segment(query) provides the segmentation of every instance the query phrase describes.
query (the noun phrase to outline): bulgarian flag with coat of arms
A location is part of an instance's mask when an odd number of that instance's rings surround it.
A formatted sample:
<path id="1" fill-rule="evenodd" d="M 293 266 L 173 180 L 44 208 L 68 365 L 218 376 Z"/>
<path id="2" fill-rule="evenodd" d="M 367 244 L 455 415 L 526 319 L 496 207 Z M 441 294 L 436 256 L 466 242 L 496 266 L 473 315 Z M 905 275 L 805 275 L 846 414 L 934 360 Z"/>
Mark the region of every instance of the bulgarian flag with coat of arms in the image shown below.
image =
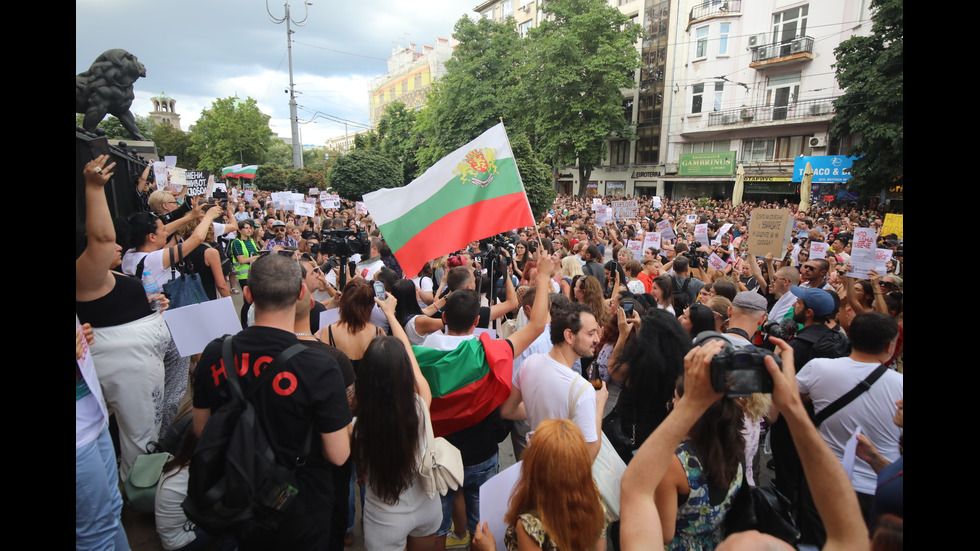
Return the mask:
<path id="1" fill-rule="evenodd" d="M 363 196 L 363 201 L 406 275 L 416 275 L 427 261 L 466 247 L 468 243 L 520 227 L 534 225 L 534 219 L 504 126 L 500 123 L 486 131 L 477 138 L 443 158 L 405 187 L 379 190 Z"/>

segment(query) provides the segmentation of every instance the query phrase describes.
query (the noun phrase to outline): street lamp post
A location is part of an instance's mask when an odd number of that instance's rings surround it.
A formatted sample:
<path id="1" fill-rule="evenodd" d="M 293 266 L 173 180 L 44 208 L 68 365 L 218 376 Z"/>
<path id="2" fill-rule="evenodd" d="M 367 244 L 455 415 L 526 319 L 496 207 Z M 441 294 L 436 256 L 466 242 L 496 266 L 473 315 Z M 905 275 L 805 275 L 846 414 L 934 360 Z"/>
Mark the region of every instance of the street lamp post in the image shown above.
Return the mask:
<path id="1" fill-rule="evenodd" d="M 291 20 L 290 13 L 290 6 L 288 2 L 285 3 L 285 15 L 281 18 L 275 18 L 269 10 L 268 4 L 268 0 L 266 2 L 267 12 L 271 20 L 277 24 L 284 22 L 286 23 L 287 36 L 287 46 L 289 73 L 289 88 L 287 91 L 290 96 L 289 105 L 292 140 L 293 168 L 303 168 L 302 144 L 299 134 L 297 111 L 296 93 L 293 80 L 293 71 L 291 49 L 291 36 L 295 31 L 291 30 L 290 23 L 300 26 L 304 25 L 308 17 L 308 7 L 312 4 L 309 2 L 304 2 L 304 16 L 302 20 L 298 21 Z"/>

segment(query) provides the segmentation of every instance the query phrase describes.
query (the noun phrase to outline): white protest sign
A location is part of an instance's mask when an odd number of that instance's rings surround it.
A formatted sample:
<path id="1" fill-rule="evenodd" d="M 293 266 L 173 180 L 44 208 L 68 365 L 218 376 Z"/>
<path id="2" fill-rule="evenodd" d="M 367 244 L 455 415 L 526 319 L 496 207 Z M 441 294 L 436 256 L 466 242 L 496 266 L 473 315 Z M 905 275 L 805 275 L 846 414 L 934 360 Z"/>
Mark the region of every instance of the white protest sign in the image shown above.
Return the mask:
<path id="1" fill-rule="evenodd" d="M 876 239 L 875 230 L 871 228 L 856 228 L 854 231 L 854 238 L 852 242 L 852 250 L 849 263 L 850 269 L 846 275 L 860 279 L 866 279 L 869 271 L 875 268 L 876 258 Z"/>
<path id="2" fill-rule="evenodd" d="M 605 209 L 605 205 L 601 203 L 593 203 L 591 206 L 591 210 L 594 212 L 604 211 Z"/>
<path id="3" fill-rule="evenodd" d="M 364 214 L 368 214 L 368 210 L 366 206 L 363 202 L 357 201 L 359 202 L 355 202 L 355 209 L 357 213 Z"/>
<path id="4" fill-rule="evenodd" d="M 643 242 L 638 240 L 627 240 L 627 248 L 634 253 L 633 259 L 641 259 L 643 256 Z"/>
<path id="5" fill-rule="evenodd" d="M 308 195 L 313 196 L 315 196 L 319 194 L 319 192 L 318 188 L 314 187 L 310 187 L 308 190 Z"/>
<path id="6" fill-rule="evenodd" d="M 239 316 L 230 297 L 225 297 L 220 299 L 174 309 L 165 310 L 162 314 L 169 328 L 180 354 L 185 357 L 202 352 L 207 344 L 214 339 L 227 334 L 235 334 L 242 330 Z"/>
<path id="7" fill-rule="evenodd" d="M 170 167 L 169 170 L 171 176 L 170 183 L 176 187 L 180 188 L 186 184 L 186 169 L 181 168 L 177 167 Z"/>
<path id="8" fill-rule="evenodd" d="M 754 209 L 750 221 L 748 243 L 748 253 L 755 256 L 764 256 L 771 252 L 774 258 L 781 258 L 784 254 L 788 243 L 789 215 L 789 209 Z"/>
<path id="9" fill-rule="evenodd" d="M 887 272 L 887 262 L 893 257 L 893 249 L 876 248 L 876 265 L 875 270 L 883 277 Z"/>
<path id="10" fill-rule="evenodd" d="M 652 248 L 659 251 L 661 247 L 661 232 L 647 232 L 644 236 L 643 248 L 645 249 Z"/>
<path id="11" fill-rule="evenodd" d="M 602 227 L 606 224 L 609 219 L 609 213 L 608 215 L 604 208 L 603 210 L 595 212 L 594 225 L 598 227 Z"/>
<path id="12" fill-rule="evenodd" d="M 253 190 L 245 190 L 244 193 L 244 197 L 245 201 L 249 202 L 252 200 L 253 196 Z"/>
<path id="13" fill-rule="evenodd" d="M 662 204 L 661 199 L 659 196 L 654 196 L 653 195 L 652 200 L 653 207 L 658 209 L 661 208 Z"/>
<path id="14" fill-rule="evenodd" d="M 317 201 L 317 197 L 307 197 L 303 199 L 305 203 L 315 205 Z"/>
<path id="15" fill-rule="evenodd" d="M 176 166 L 176 162 L 177 158 L 176 156 L 164 156 L 164 161 L 166 165 L 170 168 L 172 168 Z"/>
<path id="16" fill-rule="evenodd" d="M 715 240 L 716 244 L 720 244 L 722 236 L 728 233 L 731 228 L 734 225 L 730 223 L 726 223 L 721 227 L 716 235 L 716 239 Z"/>
<path id="17" fill-rule="evenodd" d="M 690 214 L 686 215 L 686 223 L 690 224 L 695 223 L 696 223 L 698 218 L 696 214 Z"/>
<path id="18" fill-rule="evenodd" d="M 663 220 L 657 223 L 657 228 L 660 232 L 663 239 L 669 240 L 673 240 L 677 238 L 668 220 Z"/>
<path id="19" fill-rule="evenodd" d="M 631 218 L 638 218 L 638 202 L 635 200 L 629 200 L 625 201 L 612 201 L 613 216 L 618 219 Z"/>
<path id="20" fill-rule="evenodd" d="M 602 199 L 600 198 L 593 198 L 592 200 L 592 204 L 602 204 Z"/>
<path id="21" fill-rule="evenodd" d="M 480 520 L 487 523 L 488 531 L 494 534 L 505 534 L 508 527 L 504 519 L 509 506 L 509 501 L 513 490 L 520 478 L 522 461 L 518 462 L 495 475 L 480 486 L 479 492 Z M 504 536 L 495 537 L 497 551 L 506 551 Z"/>
<path id="22" fill-rule="evenodd" d="M 165 162 L 158 161 L 153 163 L 153 170 L 157 189 L 164 189 L 168 183 L 168 168 Z"/>
<path id="23" fill-rule="evenodd" d="M 708 244 L 710 239 L 708 235 L 708 223 L 702 224 L 696 224 L 694 233 L 695 235 L 695 240 L 703 244 Z"/>
<path id="24" fill-rule="evenodd" d="M 828 243 L 820 242 L 811 242 L 809 249 L 810 255 L 810 259 L 822 259 L 826 258 L 826 254 L 829 247 Z"/>
<path id="25" fill-rule="evenodd" d="M 312 217 L 315 213 L 315 205 L 304 202 L 298 202 L 293 204 L 293 211 L 296 215 L 303 216 L 307 216 Z"/>
<path id="26" fill-rule="evenodd" d="M 708 263 L 711 267 L 716 269 L 720 271 L 725 269 L 728 264 L 713 252 L 708 258 Z"/>

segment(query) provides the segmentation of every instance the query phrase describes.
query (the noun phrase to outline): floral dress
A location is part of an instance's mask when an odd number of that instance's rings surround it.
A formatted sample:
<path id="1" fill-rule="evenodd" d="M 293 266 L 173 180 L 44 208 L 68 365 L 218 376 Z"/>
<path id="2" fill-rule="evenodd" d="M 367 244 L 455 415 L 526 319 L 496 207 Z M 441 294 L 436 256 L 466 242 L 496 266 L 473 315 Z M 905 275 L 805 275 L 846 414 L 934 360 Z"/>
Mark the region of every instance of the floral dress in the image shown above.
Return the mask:
<path id="1" fill-rule="evenodd" d="M 526 533 L 541 547 L 542 551 L 560 551 L 556 544 L 549 537 L 541 520 L 536 516 L 534 512 L 530 512 L 521 515 L 520 520 Z M 509 526 L 506 531 L 505 536 L 505 545 L 508 551 L 518 551 L 518 544 L 517 531 L 515 526 Z M 604 526 L 601 535 L 596 539 L 605 538 L 605 533 L 606 527 Z"/>
<path id="2" fill-rule="evenodd" d="M 709 497 L 708 481 L 702 470 L 700 461 L 696 456 L 690 441 L 685 440 L 677 449 L 676 453 L 684 467 L 690 488 L 690 493 L 686 502 L 678 507 L 674 539 L 664 547 L 670 550 L 713 550 L 722 540 L 722 524 L 742 483 L 743 473 L 741 464 L 735 477 L 728 489 L 727 494 L 721 502 L 713 506 Z"/>

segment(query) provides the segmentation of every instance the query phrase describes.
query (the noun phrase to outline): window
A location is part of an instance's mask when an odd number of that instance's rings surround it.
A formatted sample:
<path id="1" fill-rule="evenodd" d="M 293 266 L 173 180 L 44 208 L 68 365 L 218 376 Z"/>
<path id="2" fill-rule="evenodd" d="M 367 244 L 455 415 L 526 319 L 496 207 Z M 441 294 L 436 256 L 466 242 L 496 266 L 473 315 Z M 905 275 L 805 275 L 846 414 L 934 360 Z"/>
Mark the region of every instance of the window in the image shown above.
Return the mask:
<path id="1" fill-rule="evenodd" d="M 519 25 L 519 33 L 522 38 L 526 37 L 531 27 L 532 21 L 533 20 L 529 20 L 524 22 Z"/>
<path id="2" fill-rule="evenodd" d="M 704 83 L 699 83 L 692 86 L 693 93 L 692 98 L 692 113 L 701 113 L 702 109 L 702 103 L 704 88 Z"/>
<path id="3" fill-rule="evenodd" d="M 742 162 L 760 162 L 773 160 L 775 141 L 773 138 L 758 138 L 754 139 L 743 140 Z"/>
<path id="4" fill-rule="evenodd" d="M 774 160 L 792 160 L 799 155 L 810 156 L 813 150 L 809 145 L 809 140 L 813 135 L 795 136 L 777 138 L 775 147 Z"/>
<path id="5" fill-rule="evenodd" d="M 714 85 L 714 98 L 713 111 L 717 112 L 721 110 L 722 106 L 723 93 L 724 87 L 724 81 L 716 81 Z"/>
<path id="6" fill-rule="evenodd" d="M 624 98 L 623 103 L 624 116 L 627 123 L 632 125 L 633 121 L 633 115 L 634 99 L 631 97 L 627 98 Z"/>
<path id="7" fill-rule="evenodd" d="M 720 26 L 720 34 L 718 56 L 724 56 L 728 55 L 728 39 L 730 32 L 731 23 L 722 23 Z"/>
<path id="8" fill-rule="evenodd" d="M 610 142 L 610 165 L 625 165 L 629 163 L 630 141 L 628 140 L 616 140 Z"/>
<path id="9" fill-rule="evenodd" d="M 407 79 L 405 79 L 401 81 L 401 94 L 403 95 L 407 93 Z"/>
<path id="10" fill-rule="evenodd" d="M 514 12 L 513 5 L 514 0 L 504 0 L 502 3 L 502 15 L 501 19 L 505 19 L 512 16 Z"/>
<path id="11" fill-rule="evenodd" d="M 419 73 L 414 76 L 414 88 L 416 89 L 420 89 L 422 85 L 422 77 L 421 73 Z"/>
<path id="12" fill-rule="evenodd" d="M 772 120 L 787 120 L 790 107 L 798 101 L 800 88 L 801 72 L 795 72 L 782 75 L 773 76 L 768 78 L 766 93 L 766 106 L 772 107 Z"/>
<path id="13" fill-rule="evenodd" d="M 707 47 L 709 28 L 707 26 L 696 29 L 696 48 L 695 59 L 702 59 L 707 57 Z"/>
<path id="14" fill-rule="evenodd" d="M 772 39 L 772 44 L 789 44 L 796 36 L 805 36 L 808 11 L 808 4 L 800 7 L 794 8 L 773 14 Z"/>
<path id="15" fill-rule="evenodd" d="M 681 153 L 687 154 L 691 153 L 722 152 L 731 151 L 730 140 L 720 140 L 718 141 L 708 142 L 686 143 L 682 144 Z"/>

